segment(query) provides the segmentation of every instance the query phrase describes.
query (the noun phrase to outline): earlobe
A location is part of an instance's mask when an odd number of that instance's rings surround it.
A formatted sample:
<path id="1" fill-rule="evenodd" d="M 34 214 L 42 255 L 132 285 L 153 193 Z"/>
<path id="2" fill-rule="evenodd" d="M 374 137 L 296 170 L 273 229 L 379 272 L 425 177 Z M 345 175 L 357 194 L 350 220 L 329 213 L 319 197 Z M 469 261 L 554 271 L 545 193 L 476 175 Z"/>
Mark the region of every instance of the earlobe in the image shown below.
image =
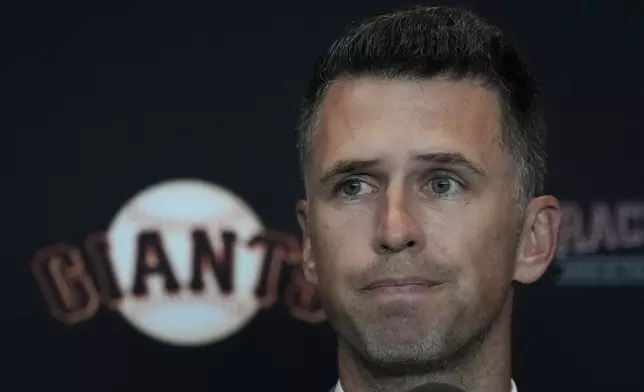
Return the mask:
<path id="1" fill-rule="evenodd" d="M 559 201 L 552 196 L 542 196 L 531 200 L 525 211 L 525 218 L 515 262 L 515 268 L 514 279 L 521 283 L 531 283 L 539 279 L 547 270 L 553 260 L 557 250 L 560 216 Z"/>
<path id="2" fill-rule="evenodd" d="M 298 222 L 302 231 L 302 268 L 307 281 L 314 284 L 318 283 L 318 277 L 315 262 L 312 255 L 311 248 L 311 243 L 309 223 L 309 218 L 308 205 L 306 200 L 299 200 L 296 206 L 296 211 Z"/>

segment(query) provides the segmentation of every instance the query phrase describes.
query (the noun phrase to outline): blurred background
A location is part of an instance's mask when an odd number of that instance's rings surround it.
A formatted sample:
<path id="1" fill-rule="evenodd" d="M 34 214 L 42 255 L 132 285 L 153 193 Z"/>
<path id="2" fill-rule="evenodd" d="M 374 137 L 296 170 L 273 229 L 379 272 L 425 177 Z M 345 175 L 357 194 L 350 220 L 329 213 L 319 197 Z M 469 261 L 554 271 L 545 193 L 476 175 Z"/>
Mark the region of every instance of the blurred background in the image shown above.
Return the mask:
<path id="1" fill-rule="evenodd" d="M 7 204 L 4 268 L 5 285 L 3 391 L 47 389 L 100 392 L 169 391 L 328 390 L 337 379 L 334 339 L 315 295 L 296 266 L 300 239 L 293 206 L 302 193 L 297 164 L 294 128 L 300 102 L 315 59 L 348 23 L 378 12 L 420 3 L 382 0 L 326 1 L 322 3 L 289 1 L 191 2 L 11 2 L 0 7 L 0 130 L 8 134 L 7 152 L 9 172 L 2 189 Z M 543 0 L 512 2 L 488 1 L 440 2 L 471 7 L 507 31 L 517 44 L 542 90 L 550 130 L 548 191 L 562 199 L 564 212 L 557 263 L 539 283 L 519 288 L 514 319 L 514 377 L 521 391 L 565 391 L 644 390 L 644 77 L 643 71 L 644 2 Z"/>

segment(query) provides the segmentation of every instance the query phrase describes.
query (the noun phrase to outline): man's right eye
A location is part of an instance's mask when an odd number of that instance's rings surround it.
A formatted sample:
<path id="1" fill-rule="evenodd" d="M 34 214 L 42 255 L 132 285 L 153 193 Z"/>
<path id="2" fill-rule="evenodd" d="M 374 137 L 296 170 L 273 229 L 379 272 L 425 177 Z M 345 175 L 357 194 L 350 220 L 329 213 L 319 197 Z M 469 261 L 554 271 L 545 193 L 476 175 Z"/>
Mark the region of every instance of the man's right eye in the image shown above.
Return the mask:
<path id="1" fill-rule="evenodd" d="M 344 181 L 338 184 L 336 188 L 336 192 L 343 196 L 350 197 L 348 198 L 358 197 L 366 193 L 372 192 L 374 187 L 373 187 L 359 179 L 353 178 Z"/>

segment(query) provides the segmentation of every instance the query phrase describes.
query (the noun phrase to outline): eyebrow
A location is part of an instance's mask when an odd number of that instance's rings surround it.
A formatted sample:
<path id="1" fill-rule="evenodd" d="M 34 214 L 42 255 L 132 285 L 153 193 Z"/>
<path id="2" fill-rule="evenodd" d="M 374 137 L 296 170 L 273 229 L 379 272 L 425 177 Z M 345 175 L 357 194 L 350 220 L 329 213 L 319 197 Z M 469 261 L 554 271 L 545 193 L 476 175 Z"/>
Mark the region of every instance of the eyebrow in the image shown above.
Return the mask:
<path id="1" fill-rule="evenodd" d="M 487 172 L 479 165 L 463 156 L 462 154 L 453 152 L 441 152 L 439 153 L 430 153 L 414 155 L 414 160 L 417 161 L 426 162 L 436 164 L 454 166 L 460 166 L 465 168 L 472 172 L 477 176 L 483 178 L 488 176 Z"/>
<path id="2" fill-rule="evenodd" d="M 342 160 L 335 162 L 333 166 L 322 175 L 319 182 L 322 185 L 329 183 L 338 178 L 345 176 L 345 175 L 367 170 L 377 165 L 380 161 L 378 158 L 373 160 Z"/>
<path id="3" fill-rule="evenodd" d="M 483 178 L 487 177 L 486 171 L 479 165 L 468 159 L 460 153 L 452 152 L 441 152 L 437 153 L 432 153 L 416 154 L 412 157 L 414 161 L 429 163 L 440 165 L 455 166 L 460 166 L 470 171 L 477 176 Z M 319 182 L 322 185 L 332 182 L 336 179 L 354 173 L 370 169 L 377 165 L 382 161 L 379 159 L 371 160 L 342 160 L 335 162 L 333 166 L 322 175 Z"/>

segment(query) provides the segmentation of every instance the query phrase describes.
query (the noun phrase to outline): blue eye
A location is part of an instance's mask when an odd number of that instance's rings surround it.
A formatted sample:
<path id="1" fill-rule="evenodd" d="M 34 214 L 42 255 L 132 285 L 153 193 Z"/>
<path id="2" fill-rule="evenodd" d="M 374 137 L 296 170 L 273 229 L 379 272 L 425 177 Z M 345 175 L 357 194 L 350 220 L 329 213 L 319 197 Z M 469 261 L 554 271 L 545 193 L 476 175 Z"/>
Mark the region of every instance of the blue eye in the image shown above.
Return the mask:
<path id="1" fill-rule="evenodd" d="M 437 175 L 430 179 L 429 184 L 430 192 L 440 198 L 450 197 L 454 195 L 459 192 L 459 189 L 463 186 L 461 182 L 454 178 L 450 175 L 444 174 L 446 175 L 440 174 L 442 175 Z"/>
<path id="2" fill-rule="evenodd" d="M 453 190 L 453 188 L 457 186 L 457 182 L 453 179 L 445 176 L 435 178 L 430 181 L 430 185 L 433 192 L 439 195 L 448 193 Z"/>

